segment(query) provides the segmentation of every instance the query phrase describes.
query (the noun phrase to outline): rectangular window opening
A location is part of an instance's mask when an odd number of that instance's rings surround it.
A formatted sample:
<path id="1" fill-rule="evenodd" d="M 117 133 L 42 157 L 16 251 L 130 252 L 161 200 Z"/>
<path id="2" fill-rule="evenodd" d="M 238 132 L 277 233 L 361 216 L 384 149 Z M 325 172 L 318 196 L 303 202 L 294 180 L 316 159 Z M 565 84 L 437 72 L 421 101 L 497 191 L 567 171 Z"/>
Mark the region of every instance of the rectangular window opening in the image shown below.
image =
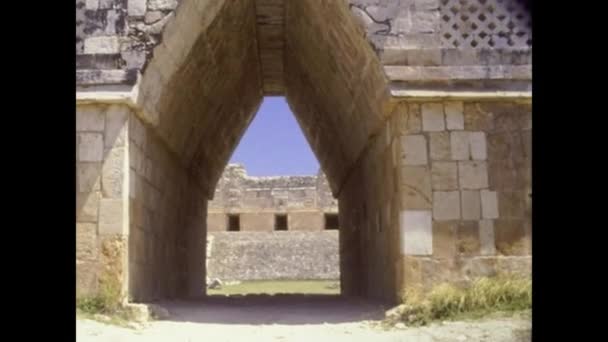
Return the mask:
<path id="1" fill-rule="evenodd" d="M 327 213 L 323 216 L 325 216 L 325 230 L 338 230 L 339 228 L 339 217 L 337 213 Z"/>
<path id="2" fill-rule="evenodd" d="M 288 219 L 286 214 L 276 214 L 275 217 L 275 225 L 274 230 L 279 231 L 284 231 L 288 230 Z"/>
<path id="3" fill-rule="evenodd" d="M 228 217 L 228 231 L 240 231 L 240 215 L 236 214 L 229 214 Z"/>

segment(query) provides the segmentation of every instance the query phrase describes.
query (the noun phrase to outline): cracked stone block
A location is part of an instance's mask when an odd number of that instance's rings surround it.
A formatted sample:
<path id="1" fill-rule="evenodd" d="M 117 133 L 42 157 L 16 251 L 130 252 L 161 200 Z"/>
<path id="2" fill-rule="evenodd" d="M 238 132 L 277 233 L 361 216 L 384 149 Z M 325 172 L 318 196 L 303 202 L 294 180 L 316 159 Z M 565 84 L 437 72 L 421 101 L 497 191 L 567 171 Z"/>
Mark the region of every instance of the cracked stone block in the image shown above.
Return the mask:
<path id="1" fill-rule="evenodd" d="M 432 255 L 433 251 L 432 220 L 431 211 L 423 210 L 403 210 L 400 215 L 401 249 L 403 255 Z"/>
<path id="2" fill-rule="evenodd" d="M 495 191 L 481 190 L 480 193 L 482 209 L 482 217 L 485 219 L 494 219 L 499 217 L 498 204 L 497 194 Z"/>
<path id="3" fill-rule="evenodd" d="M 401 209 L 432 209 L 431 198 L 432 194 L 431 187 L 430 173 L 427 167 L 413 166 L 403 166 L 401 169 L 401 185 L 400 189 L 401 197 Z"/>
<path id="4" fill-rule="evenodd" d="M 451 160 L 451 155 L 450 132 L 433 132 L 429 133 L 430 143 L 430 155 L 432 160 Z"/>
<path id="5" fill-rule="evenodd" d="M 465 190 L 461 192 L 462 218 L 466 220 L 479 220 L 481 217 L 481 205 L 480 192 L 472 190 L 470 191 Z"/>
<path id="6" fill-rule="evenodd" d="M 402 156 L 402 160 L 405 165 L 426 165 L 428 161 L 427 156 L 426 138 L 422 135 L 409 135 L 401 138 L 402 148 L 401 146 Z"/>
<path id="7" fill-rule="evenodd" d="M 93 37 L 87 37 L 84 41 L 84 54 L 114 54 L 120 52 L 120 46 L 119 41 L 117 36 L 97 36 Z"/>
<path id="8" fill-rule="evenodd" d="M 432 190 L 454 190 L 458 189 L 458 168 L 456 162 L 433 162 L 431 170 Z"/>
<path id="9" fill-rule="evenodd" d="M 446 125 L 448 130 L 464 130 L 464 111 L 462 102 L 448 102 L 444 104 L 444 108 L 446 117 Z"/>
<path id="10" fill-rule="evenodd" d="M 78 159 L 79 161 L 90 162 L 99 162 L 103 160 L 103 135 L 99 133 L 77 133 Z"/>
<path id="11" fill-rule="evenodd" d="M 469 142 L 470 144 L 469 132 L 451 132 L 450 137 L 451 155 L 453 160 L 470 160 L 470 153 Z"/>
<path id="12" fill-rule="evenodd" d="M 444 118 L 443 107 L 441 103 L 426 103 L 421 105 L 422 119 L 422 125 L 423 131 L 436 132 L 445 131 L 445 122 Z"/>
<path id="13" fill-rule="evenodd" d="M 495 255 L 496 251 L 495 247 L 494 232 L 494 224 L 493 220 L 483 220 L 479 221 L 480 247 L 480 255 Z"/>
<path id="14" fill-rule="evenodd" d="M 487 166 L 485 162 L 475 161 L 469 162 L 458 162 L 459 184 L 461 189 L 483 189 L 488 187 L 488 179 Z"/>
<path id="15" fill-rule="evenodd" d="M 459 191 L 433 191 L 433 218 L 437 220 L 445 220 L 460 219 L 460 195 Z"/>
<path id="16" fill-rule="evenodd" d="M 486 137 L 484 132 L 470 132 L 469 136 L 469 140 L 471 152 L 471 156 L 473 160 L 486 160 L 487 156 Z"/>

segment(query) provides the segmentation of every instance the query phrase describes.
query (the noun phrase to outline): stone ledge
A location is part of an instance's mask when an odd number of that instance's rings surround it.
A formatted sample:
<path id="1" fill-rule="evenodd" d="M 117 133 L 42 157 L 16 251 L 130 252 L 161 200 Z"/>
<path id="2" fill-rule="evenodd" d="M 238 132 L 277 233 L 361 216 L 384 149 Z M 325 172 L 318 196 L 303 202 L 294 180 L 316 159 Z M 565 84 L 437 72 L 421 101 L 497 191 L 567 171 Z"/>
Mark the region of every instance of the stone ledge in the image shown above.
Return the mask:
<path id="1" fill-rule="evenodd" d="M 90 71 L 95 70 L 122 70 L 120 65 L 121 61 L 121 55 L 117 53 L 111 54 L 76 54 L 76 70 L 88 70 Z"/>
<path id="2" fill-rule="evenodd" d="M 521 65 L 517 66 L 503 65 L 495 66 L 427 66 L 423 67 L 417 66 L 384 66 L 385 73 L 390 81 L 442 81 L 475 80 L 484 80 L 488 79 L 497 80 L 501 79 L 512 80 L 531 80 L 532 76 L 532 70 L 531 65 Z"/>
<path id="3" fill-rule="evenodd" d="M 85 70 L 76 70 L 76 85 L 99 85 L 122 84 L 134 85 L 137 81 L 138 69 L 124 70 L 119 69 L 107 70 L 102 70 L 89 69 Z"/>
<path id="4" fill-rule="evenodd" d="M 391 92 L 393 101 L 412 100 L 424 101 L 435 100 L 491 100 L 498 99 L 521 100 L 525 102 L 531 102 L 532 98 L 532 91 L 461 91 L 439 90 L 416 90 L 394 89 Z"/>

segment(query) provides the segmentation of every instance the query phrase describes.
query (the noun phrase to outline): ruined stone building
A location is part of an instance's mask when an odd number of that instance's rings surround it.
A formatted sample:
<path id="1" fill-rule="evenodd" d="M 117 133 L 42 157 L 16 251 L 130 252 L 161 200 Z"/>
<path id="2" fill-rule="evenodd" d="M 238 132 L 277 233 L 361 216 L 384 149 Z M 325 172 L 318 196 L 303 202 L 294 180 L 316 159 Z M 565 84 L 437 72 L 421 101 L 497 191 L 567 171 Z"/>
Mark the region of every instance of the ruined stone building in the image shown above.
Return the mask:
<path id="1" fill-rule="evenodd" d="M 531 13 L 526 1 L 505 0 L 76 0 L 76 212 L 75 216 L 77 296 L 92 296 L 108 290 L 137 302 L 204 295 L 208 203 L 211 209 L 231 202 L 231 195 L 214 191 L 226 164 L 265 96 L 284 96 L 321 166 L 339 210 L 339 261 L 341 292 L 345 295 L 400 301 L 401 290 L 412 286 L 464 281 L 502 271 L 531 273 L 532 201 L 532 44 Z M 299 228 L 297 215 L 306 210 L 286 207 L 288 229 Z M 279 203 L 285 192 L 260 190 L 260 201 Z M 240 228 L 260 227 L 257 218 L 240 211 Z M 258 218 L 274 228 L 276 213 Z M 253 191 L 244 191 L 245 201 L 254 200 Z M 308 196 L 305 188 L 292 196 Z"/>
<path id="2" fill-rule="evenodd" d="M 219 181 L 215 191 L 214 199 L 208 202 L 207 225 L 208 231 L 265 231 L 296 230 L 317 231 L 327 229 L 338 229 L 338 205 L 332 194 L 324 174 L 320 171 L 317 176 L 292 176 L 252 177 L 247 175 L 245 167 L 237 164 L 229 164 L 224 171 Z"/>

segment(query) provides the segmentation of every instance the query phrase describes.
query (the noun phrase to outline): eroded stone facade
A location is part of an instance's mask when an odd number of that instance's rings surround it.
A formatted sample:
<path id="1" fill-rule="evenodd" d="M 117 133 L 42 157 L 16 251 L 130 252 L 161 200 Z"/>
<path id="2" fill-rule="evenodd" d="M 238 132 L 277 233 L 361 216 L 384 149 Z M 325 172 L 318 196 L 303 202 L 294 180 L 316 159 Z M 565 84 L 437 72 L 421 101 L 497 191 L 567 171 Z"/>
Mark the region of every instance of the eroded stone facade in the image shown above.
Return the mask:
<path id="1" fill-rule="evenodd" d="M 229 214 L 239 219 L 239 231 L 305 230 L 316 231 L 334 228 L 330 226 L 326 226 L 326 216 L 331 217 L 337 214 L 337 202 L 333 197 L 326 178 L 321 172 L 315 176 L 290 176 L 256 177 L 248 176 L 244 166 L 237 164 L 229 164 L 224 171 L 215 190 L 214 200 L 208 202 L 207 227 L 208 231 L 229 231 Z M 284 222 L 276 222 L 283 218 Z"/>
<path id="2" fill-rule="evenodd" d="M 230 155 L 265 95 L 285 95 L 326 176 L 333 195 L 339 201 L 340 231 L 340 260 L 342 293 L 397 300 L 403 287 L 446 280 L 455 282 L 501 271 L 530 272 L 531 200 L 531 34 L 526 6 L 515 0 L 462 1 L 440 0 L 250 0 L 228 1 L 76 0 L 77 104 L 77 283 L 79 293 L 95 294 L 112 282 L 137 301 L 204 293 L 206 208 Z M 145 131 L 146 143 L 136 143 L 140 133 Z"/>

